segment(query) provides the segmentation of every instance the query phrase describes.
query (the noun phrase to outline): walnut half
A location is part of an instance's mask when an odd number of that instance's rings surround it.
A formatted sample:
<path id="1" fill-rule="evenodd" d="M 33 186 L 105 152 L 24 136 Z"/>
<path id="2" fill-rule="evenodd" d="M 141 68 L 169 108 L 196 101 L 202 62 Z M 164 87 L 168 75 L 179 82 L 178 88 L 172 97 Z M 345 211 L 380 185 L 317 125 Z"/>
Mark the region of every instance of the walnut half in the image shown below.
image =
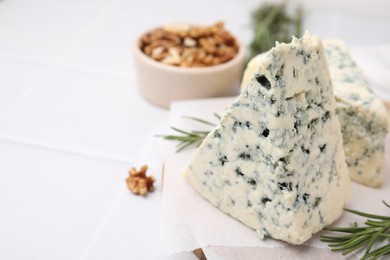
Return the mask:
<path id="1" fill-rule="evenodd" d="M 127 185 L 130 191 L 137 195 L 145 195 L 149 192 L 155 191 L 154 190 L 153 182 L 154 183 L 156 179 L 152 176 L 149 177 L 145 175 L 148 168 L 147 165 L 143 165 L 138 171 L 133 167 L 128 171 L 129 175 L 127 179 L 126 180 Z"/>

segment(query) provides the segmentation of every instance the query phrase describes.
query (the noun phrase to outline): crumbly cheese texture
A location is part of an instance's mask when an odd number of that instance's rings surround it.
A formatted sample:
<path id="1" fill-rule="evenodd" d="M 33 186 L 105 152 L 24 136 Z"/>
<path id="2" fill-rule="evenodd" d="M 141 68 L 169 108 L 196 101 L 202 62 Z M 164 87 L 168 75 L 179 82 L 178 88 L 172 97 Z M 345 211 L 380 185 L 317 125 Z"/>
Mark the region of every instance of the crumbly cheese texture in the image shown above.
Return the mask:
<path id="1" fill-rule="evenodd" d="M 374 94 L 364 76 L 351 57 L 345 44 L 339 40 L 329 40 L 324 43 L 325 47 L 325 51 L 334 88 L 334 92 L 337 104 L 336 108 L 336 112 L 340 121 L 343 140 L 343 144 L 351 180 L 370 186 L 377 187 L 382 184 L 384 177 L 384 164 L 385 154 L 384 150 L 385 138 L 388 131 L 388 116 L 383 102 Z"/>
<path id="2" fill-rule="evenodd" d="M 335 113 L 335 103 L 328 69 L 322 44 L 318 37 L 307 34 L 301 39 L 293 38 L 291 44 L 278 44 L 265 56 L 262 64 L 256 68 L 255 75 L 246 88 L 226 112 L 217 126 L 209 134 L 195 153 L 184 173 L 186 179 L 196 191 L 215 206 L 255 230 L 260 237 L 268 236 L 294 244 L 301 244 L 308 240 L 313 234 L 334 221 L 340 216 L 350 193 L 350 183 L 342 145 L 342 140 L 339 122 Z"/>
<path id="3" fill-rule="evenodd" d="M 346 46 L 341 40 L 329 40 L 324 42 L 325 53 L 333 85 L 334 93 L 336 100 L 336 112 L 340 121 L 345 154 L 351 180 L 373 187 L 378 187 L 382 184 L 384 177 L 384 148 L 385 138 L 388 131 L 388 119 L 387 112 L 381 100 L 373 93 L 366 80 L 363 74 L 352 59 Z M 242 91 L 250 81 L 257 68 L 263 61 L 267 55 L 266 53 L 257 56 L 250 61 L 245 72 L 241 87 Z"/>

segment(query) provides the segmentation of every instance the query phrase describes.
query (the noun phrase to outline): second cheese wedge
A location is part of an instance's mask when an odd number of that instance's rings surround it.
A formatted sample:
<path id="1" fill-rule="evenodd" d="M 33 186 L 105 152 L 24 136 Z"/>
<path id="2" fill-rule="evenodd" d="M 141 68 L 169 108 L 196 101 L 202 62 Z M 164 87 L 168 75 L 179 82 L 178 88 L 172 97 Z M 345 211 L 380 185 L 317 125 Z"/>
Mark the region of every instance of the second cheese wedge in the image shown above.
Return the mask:
<path id="1" fill-rule="evenodd" d="M 385 140 L 388 130 L 388 115 L 383 103 L 372 91 L 364 76 L 350 55 L 347 46 L 340 40 L 329 40 L 324 42 L 325 53 L 332 81 L 334 94 L 336 99 L 336 113 L 340 121 L 344 150 L 351 180 L 373 187 L 378 187 L 382 184 L 384 177 L 384 148 Z M 245 71 L 241 87 L 241 90 L 245 89 L 259 65 L 266 59 L 267 53 L 264 53 L 257 56 L 250 61 Z"/>

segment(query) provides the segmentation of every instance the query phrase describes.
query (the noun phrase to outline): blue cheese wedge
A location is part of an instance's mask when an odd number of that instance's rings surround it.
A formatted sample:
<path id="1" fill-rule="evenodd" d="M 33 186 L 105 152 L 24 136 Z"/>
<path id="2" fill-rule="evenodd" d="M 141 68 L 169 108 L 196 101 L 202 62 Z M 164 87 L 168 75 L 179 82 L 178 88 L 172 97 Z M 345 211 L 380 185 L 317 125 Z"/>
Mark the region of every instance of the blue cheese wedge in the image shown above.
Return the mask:
<path id="1" fill-rule="evenodd" d="M 334 93 L 336 100 L 336 112 L 340 121 L 345 154 L 351 180 L 363 184 L 374 187 L 378 187 L 382 184 L 384 176 L 384 148 L 385 138 L 388 131 L 388 118 L 386 110 L 381 100 L 373 93 L 364 76 L 351 57 L 345 44 L 339 40 L 329 40 L 324 42 L 325 53 L 333 85 Z M 266 53 L 257 56 L 250 61 L 245 72 L 241 87 L 242 91 L 247 86 L 256 70 L 268 54 Z"/>
<path id="2" fill-rule="evenodd" d="M 291 44 L 278 44 L 265 56 L 262 64 L 256 69 L 255 74 L 248 86 L 228 109 L 217 126 L 209 134 L 195 153 L 190 164 L 185 168 L 184 176 L 192 187 L 202 196 L 223 211 L 255 230 L 260 237 L 267 236 L 294 244 L 301 244 L 308 240 L 313 234 L 334 221 L 341 215 L 350 193 L 350 182 L 343 149 L 339 122 L 335 113 L 336 105 L 323 47 L 319 38 L 306 33 L 302 39 L 293 38 Z"/>
<path id="3" fill-rule="evenodd" d="M 343 144 L 351 180 L 370 186 L 377 187 L 382 184 L 384 177 L 384 150 L 385 138 L 388 131 L 388 116 L 383 102 L 374 94 L 364 76 L 351 57 L 345 44 L 339 40 L 329 40 L 324 43 L 325 47 L 325 51 L 334 88 L 334 92 L 337 104 L 336 111 L 340 121 L 343 140 Z"/>

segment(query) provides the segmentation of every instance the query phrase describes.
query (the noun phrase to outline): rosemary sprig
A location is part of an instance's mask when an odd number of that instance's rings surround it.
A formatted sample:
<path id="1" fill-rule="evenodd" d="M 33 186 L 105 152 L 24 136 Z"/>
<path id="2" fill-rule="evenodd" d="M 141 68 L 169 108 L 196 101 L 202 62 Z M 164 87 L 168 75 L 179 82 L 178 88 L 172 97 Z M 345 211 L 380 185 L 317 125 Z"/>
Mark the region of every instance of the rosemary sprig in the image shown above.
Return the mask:
<path id="1" fill-rule="evenodd" d="M 172 129 L 178 133 L 178 135 L 160 135 L 157 137 L 162 137 L 163 139 L 168 140 L 178 141 L 177 149 L 176 152 L 179 152 L 190 146 L 194 146 L 198 147 L 203 141 L 211 130 L 207 131 L 196 131 L 198 130 L 186 131 L 182 130 L 175 127 L 171 127 L 171 130 Z M 196 117 L 184 116 L 184 118 L 188 119 L 207 125 L 214 127 L 216 124 L 200 118 Z M 222 118 L 216 113 L 214 113 L 214 116 L 219 120 Z"/>
<path id="2" fill-rule="evenodd" d="M 270 49 L 275 45 L 275 41 L 282 42 L 290 42 L 292 36 L 300 37 L 302 33 L 302 29 L 303 11 L 302 7 L 298 7 L 295 11 L 295 16 L 290 16 L 286 10 L 286 3 L 283 2 L 279 4 L 267 4 L 260 7 L 252 13 L 252 26 L 254 31 L 254 35 L 249 47 L 248 61 L 257 55 Z"/>
<path id="3" fill-rule="evenodd" d="M 375 244 L 379 242 L 382 242 L 386 239 L 390 241 L 390 216 L 386 216 L 376 215 L 355 210 L 345 209 L 345 211 L 364 217 L 368 218 L 365 222 L 365 226 L 360 227 L 358 226 L 339 228 L 337 227 L 325 228 L 325 230 L 342 233 L 346 233 L 345 235 L 333 236 L 326 236 L 328 235 L 321 236 L 321 241 L 328 243 L 332 250 L 333 251 L 343 251 L 343 255 L 346 255 L 358 250 L 365 248 L 365 252 L 362 259 L 377 259 L 385 255 L 390 254 L 390 242 L 384 245 L 373 249 Z M 390 208 L 390 205 L 384 201 L 382 201 L 386 206 Z"/>

